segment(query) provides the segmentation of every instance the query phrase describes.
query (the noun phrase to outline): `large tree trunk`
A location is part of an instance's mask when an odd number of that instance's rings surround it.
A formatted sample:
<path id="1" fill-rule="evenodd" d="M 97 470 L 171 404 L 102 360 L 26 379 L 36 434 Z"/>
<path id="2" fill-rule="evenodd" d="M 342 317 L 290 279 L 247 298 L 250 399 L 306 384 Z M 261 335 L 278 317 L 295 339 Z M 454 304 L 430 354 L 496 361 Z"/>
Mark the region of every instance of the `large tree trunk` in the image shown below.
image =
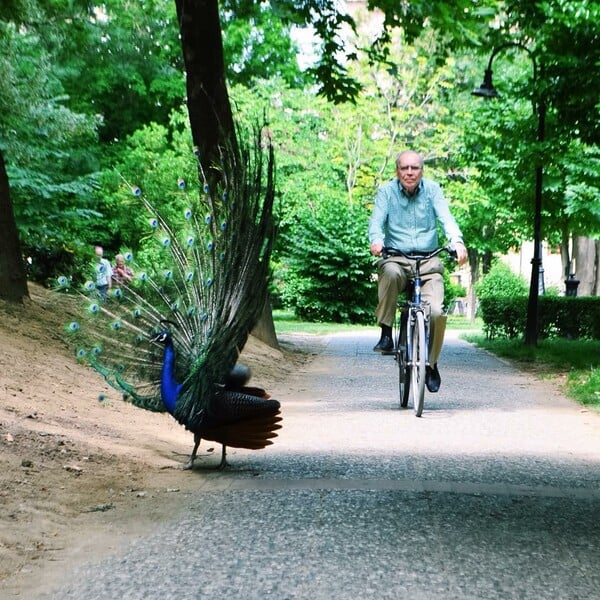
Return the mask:
<path id="1" fill-rule="evenodd" d="M 219 149 L 231 146 L 237 147 L 233 116 L 226 85 L 219 9 L 217 0 L 175 0 L 181 37 L 184 62 L 186 71 L 187 104 L 193 141 L 197 150 L 202 176 L 212 188 L 212 183 L 220 177 L 219 166 Z M 261 318 L 255 329 L 256 334 L 261 340 L 274 348 L 278 348 L 271 308 L 266 304 Z"/>
<path id="2" fill-rule="evenodd" d="M 573 241 L 573 258 L 575 259 L 576 267 L 575 278 L 580 281 L 577 292 L 579 296 L 600 295 L 600 241 L 584 237 L 576 237 Z"/>
<path id="3" fill-rule="evenodd" d="M 219 176 L 218 170 L 212 167 L 219 164 L 219 149 L 230 144 L 236 144 L 234 124 L 231 107 L 226 85 L 222 43 L 221 27 L 217 0 L 176 0 L 176 4 L 186 73 L 187 103 L 193 140 L 204 175 L 210 185 L 212 179 Z"/>
<path id="4" fill-rule="evenodd" d="M 10 193 L 8 178 L 3 155 L 0 150 L 0 298 L 14 302 L 21 302 L 24 298 L 29 296 L 28 292 L 26 274 L 23 258 L 21 253 L 18 235 Z"/>

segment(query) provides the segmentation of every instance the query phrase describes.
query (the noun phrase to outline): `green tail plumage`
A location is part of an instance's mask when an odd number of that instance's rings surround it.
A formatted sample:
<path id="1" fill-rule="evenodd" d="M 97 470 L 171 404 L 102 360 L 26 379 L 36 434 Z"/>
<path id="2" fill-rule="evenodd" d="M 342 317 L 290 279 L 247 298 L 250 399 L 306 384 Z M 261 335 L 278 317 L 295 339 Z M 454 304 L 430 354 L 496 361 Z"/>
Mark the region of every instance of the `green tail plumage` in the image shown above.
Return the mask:
<path id="1" fill-rule="evenodd" d="M 68 324 L 67 329 L 80 361 L 84 360 L 101 373 L 109 384 L 127 395 L 134 404 L 148 410 L 164 410 L 160 389 L 164 347 L 150 341 L 168 322 L 176 354 L 176 376 L 181 389 L 173 415 L 183 425 L 195 432 L 201 430 L 207 415 L 214 413 L 214 402 L 222 383 L 235 364 L 252 328 L 256 325 L 266 303 L 270 256 L 275 233 L 273 210 L 274 196 L 274 161 L 272 149 L 263 150 L 258 139 L 252 148 L 223 151 L 220 167 L 221 180 L 212 190 L 206 185 L 194 205 L 182 207 L 179 215 L 167 217 L 160 209 L 149 202 L 138 187 L 130 187 L 148 213 L 149 231 L 155 242 L 152 262 L 141 266 L 126 252 L 125 257 L 133 272 L 133 280 L 112 289 L 106 302 L 98 298 L 94 281 L 87 282 L 79 293 L 85 299 L 86 311 L 81 318 Z M 69 288 L 69 280 L 60 277 L 59 286 Z"/>

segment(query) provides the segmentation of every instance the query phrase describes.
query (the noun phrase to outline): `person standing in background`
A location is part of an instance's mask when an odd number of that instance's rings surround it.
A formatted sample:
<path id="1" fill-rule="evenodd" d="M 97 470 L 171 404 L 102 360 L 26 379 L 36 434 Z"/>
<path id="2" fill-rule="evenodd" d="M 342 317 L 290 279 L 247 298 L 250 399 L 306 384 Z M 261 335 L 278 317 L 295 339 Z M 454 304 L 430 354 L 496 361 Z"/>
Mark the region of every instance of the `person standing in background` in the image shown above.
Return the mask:
<path id="1" fill-rule="evenodd" d="M 112 268 L 109 261 L 103 257 L 103 249 L 100 245 L 95 247 L 96 263 L 96 288 L 100 295 L 102 301 L 106 301 L 112 285 Z"/>

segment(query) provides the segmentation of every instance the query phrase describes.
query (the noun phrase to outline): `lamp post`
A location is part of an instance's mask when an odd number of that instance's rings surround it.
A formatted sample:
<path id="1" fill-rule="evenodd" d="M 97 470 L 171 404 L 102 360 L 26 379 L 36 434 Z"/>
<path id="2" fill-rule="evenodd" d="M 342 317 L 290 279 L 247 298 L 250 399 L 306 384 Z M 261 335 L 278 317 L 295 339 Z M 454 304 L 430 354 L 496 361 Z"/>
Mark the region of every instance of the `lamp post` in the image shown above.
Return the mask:
<path id="1" fill-rule="evenodd" d="M 534 253 L 531 262 L 532 266 L 529 292 L 525 338 L 525 345 L 536 345 L 538 334 L 538 306 L 539 294 L 544 292 L 543 270 L 541 252 L 541 219 L 542 197 L 543 168 L 539 161 L 535 167 L 535 196 L 533 229 L 534 235 Z M 498 97 L 499 95 L 492 82 L 492 64 L 495 57 L 503 50 L 510 47 L 517 47 L 526 51 L 533 64 L 533 81 L 535 86 L 537 79 L 537 64 L 531 51 L 525 46 L 517 42 L 509 42 L 496 47 L 491 54 L 482 84 L 472 92 L 472 95 L 489 99 Z M 537 103 L 533 101 L 534 114 L 538 117 L 537 136 L 537 142 L 543 142 L 545 135 L 546 104 L 541 96 Z"/>

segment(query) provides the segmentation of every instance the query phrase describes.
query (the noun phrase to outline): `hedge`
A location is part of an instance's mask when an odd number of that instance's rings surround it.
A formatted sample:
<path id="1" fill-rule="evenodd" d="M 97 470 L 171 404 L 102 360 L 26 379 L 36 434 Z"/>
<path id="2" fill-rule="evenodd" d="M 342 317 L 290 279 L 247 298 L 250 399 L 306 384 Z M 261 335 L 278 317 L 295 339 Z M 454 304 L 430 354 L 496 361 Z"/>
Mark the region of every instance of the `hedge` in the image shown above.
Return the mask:
<path id="1" fill-rule="evenodd" d="M 600 339 L 600 297 L 593 296 L 579 297 L 557 296 L 540 296 L 538 312 L 538 338 L 560 337 L 574 339 Z M 516 338 L 525 335 L 528 299 L 525 295 L 513 298 L 481 298 L 479 304 L 479 313 L 484 323 L 484 331 L 489 340 L 498 337 Z"/>

